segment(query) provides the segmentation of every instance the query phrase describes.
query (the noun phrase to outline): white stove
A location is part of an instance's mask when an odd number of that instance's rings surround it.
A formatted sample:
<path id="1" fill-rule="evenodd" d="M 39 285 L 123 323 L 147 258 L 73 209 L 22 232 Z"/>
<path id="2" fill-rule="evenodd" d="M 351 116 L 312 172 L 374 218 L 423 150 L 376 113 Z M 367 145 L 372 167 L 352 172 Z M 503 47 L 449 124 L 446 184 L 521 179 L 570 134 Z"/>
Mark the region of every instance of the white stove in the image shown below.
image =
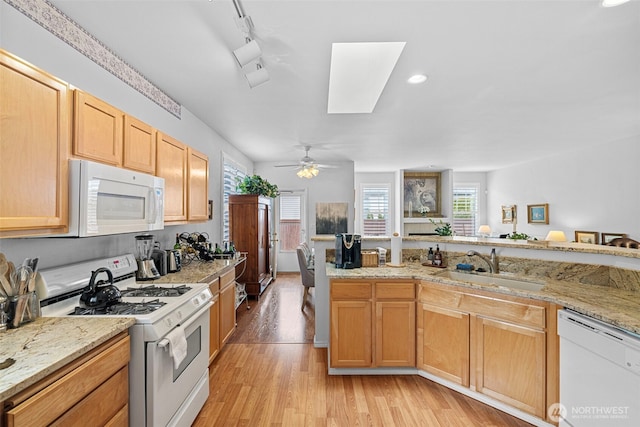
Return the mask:
<path id="1" fill-rule="evenodd" d="M 37 293 L 41 300 L 42 315 L 46 317 L 61 317 L 83 315 L 107 317 L 133 317 L 137 323 L 129 329 L 131 340 L 131 358 L 129 366 L 130 410 L 129 424 L 134 427 L 142 426 L 189 425 L 197 415 L 208 396 L 209 311 L 212 295 L 207 284 L 199 283 L 165 285 L 154 285 L 152 281 L 136 282 L 137 263 L 133 255 L 125 254 L 120 256 L 89 261 L 40 271 L 40 279 L 37 285 Z M 105 267 L 113 274 L 113 284 L 122 293 L 121 302 L 107 306 L 87 309 L 80 302 L 80 294 L 89 284 L 92 272 Z"/>

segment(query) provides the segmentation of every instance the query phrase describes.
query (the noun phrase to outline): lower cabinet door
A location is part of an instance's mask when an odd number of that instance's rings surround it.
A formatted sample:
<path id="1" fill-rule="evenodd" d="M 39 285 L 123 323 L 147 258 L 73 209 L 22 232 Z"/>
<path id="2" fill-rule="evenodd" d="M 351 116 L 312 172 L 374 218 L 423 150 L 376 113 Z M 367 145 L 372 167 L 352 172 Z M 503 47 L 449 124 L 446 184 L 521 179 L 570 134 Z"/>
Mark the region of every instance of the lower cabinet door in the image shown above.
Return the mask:
<path id="1" fill-rule="evenodd" d="M 220 307 L 220 329 L 221 349 L 223 344 L 227 342 L 235 330 L 236 324 L 235 297 L 235 287 L 232 283 L 220 291 L 220 297 L 219 301 Z"/>
<path id="2" fill-rule="evenodd" d="M 501 321 L 478 317 L 476 323 L 477 327 L 476 380 L 477 391 L 508 404 L 523 411 L 544 419 L 545 415 L 546 359 L 545 332 Z"/>
<path id="3" fill-rule="evenodd" d="M 417 324 L 417 346 L 418 368 L 422 370 L 469 388 L 470 378 L 470 314 L 430 305 L 424 303 L 419 305 Z"/>
<path id="4" fill-rule="evenodd" d="M 372 302 L 368 300 L 344 301 L 331 301 L 330 367 L 372 367 Z"/>
<path id="5" fill-rule="evenodd" d="M 210 345 L 209 354 L 209 364 L 211 364 L 219 352 L 221 348 L 220 343 L 220 304 L 219 295 L 215 294 L 212 301 L 213 304 L 210 309 L 210 328 L 209 347 Z"/>
<path id="6" fill-rule="evenodd" d="M 375 342 L 376 350 L 375 366 L 394 367 L 415 367 L 415 329 L 415 301 L 380 301 L 376 303 L 376 338 Z"/>

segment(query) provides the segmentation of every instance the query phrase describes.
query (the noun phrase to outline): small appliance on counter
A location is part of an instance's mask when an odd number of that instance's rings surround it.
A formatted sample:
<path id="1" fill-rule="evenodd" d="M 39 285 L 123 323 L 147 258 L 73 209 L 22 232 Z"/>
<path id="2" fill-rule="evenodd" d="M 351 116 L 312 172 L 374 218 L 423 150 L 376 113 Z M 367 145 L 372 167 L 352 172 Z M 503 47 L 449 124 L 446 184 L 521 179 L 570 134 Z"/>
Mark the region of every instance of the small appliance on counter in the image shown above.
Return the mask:
<path id="1" fill-rule="evenodd" d="M 141 235 L 135 236 L 136 242 L 136 249 L 137 271 L 136 278 L 141 281 L 158 279 L 160 275 L 152 257 L 154 249 L 154 235 L 144 234 L 146 235 Z"/>
<path id="2" fill-rule="evenodd" d="M 168 273 L 173 273 L 177 272 L 181 270 L 181 261 L 180 252 L 177 250 L 171 249 L 166 251 L 166 264 Z"/>
<path id="3" fill-rule="evenodd" d="M 361 236 L 357 234 L 336 234 L 335 249 L 335 264 L 336 268 L 352 269 L 353 268 L 361 268 L 362 264 L 361 259 Z"/>

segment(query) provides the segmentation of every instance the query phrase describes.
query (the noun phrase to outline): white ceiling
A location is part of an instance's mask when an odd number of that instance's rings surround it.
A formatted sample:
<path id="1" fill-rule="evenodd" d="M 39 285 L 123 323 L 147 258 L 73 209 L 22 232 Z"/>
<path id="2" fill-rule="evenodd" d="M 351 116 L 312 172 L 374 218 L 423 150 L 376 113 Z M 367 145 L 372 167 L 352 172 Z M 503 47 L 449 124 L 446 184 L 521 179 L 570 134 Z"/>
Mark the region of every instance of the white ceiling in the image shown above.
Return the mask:
<path id="1" fill-rule="evenodd" d="M 353 160 L 358 172 L 432 168 L 465 171 L 487 171 L 562 152 L 568 155 L 586 145 L 607 144 L 620 139 L 640 136 L 640 0 L 612 8 L 601 8 L 598 0 L 547 0 L 299 1 L 240 0 L 246 14 L 254 20 L 254 35 L 263 50 L 263 61 L 272 79 L 262 86 L 250 89 L 231 52 L 244 44 L 244 36 L 235 24 L 236 13 L 232 0 L 164 1 L 52 0 L 54 4 L 148 78 L 256 162 L 292 162 L 304 156 L 303 145 L 312 145 L 310 156 L 322 162 Z M 326 114 L 332 42 L 390 42 L 407 43 L 372 114 Z M 408 85 L 406 79 L 417 72 L 429 75 L 427 83 Z"/>

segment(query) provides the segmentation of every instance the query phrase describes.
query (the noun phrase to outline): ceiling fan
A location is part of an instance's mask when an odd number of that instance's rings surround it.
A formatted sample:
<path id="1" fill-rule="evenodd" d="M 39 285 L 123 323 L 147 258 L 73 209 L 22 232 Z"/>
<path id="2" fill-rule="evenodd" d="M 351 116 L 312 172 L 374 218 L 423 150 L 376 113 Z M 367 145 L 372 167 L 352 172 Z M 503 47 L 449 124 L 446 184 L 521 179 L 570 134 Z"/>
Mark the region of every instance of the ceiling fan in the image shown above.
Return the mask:
<path id="1" fill-rule="evenodd" d="M 323 164 L 318 164 L 314 159 L 309 156 L 310 146 L 305 146 L 305 156 L 296 164 L 277 165 L 274 167 L 293 167 L 297 168 L 297 175 L 301 178 L 305 178 L 309 179 L 314 177 L 318 175 L 320 169 L 331 168 L 335 168 L 338 166 Z"/>

